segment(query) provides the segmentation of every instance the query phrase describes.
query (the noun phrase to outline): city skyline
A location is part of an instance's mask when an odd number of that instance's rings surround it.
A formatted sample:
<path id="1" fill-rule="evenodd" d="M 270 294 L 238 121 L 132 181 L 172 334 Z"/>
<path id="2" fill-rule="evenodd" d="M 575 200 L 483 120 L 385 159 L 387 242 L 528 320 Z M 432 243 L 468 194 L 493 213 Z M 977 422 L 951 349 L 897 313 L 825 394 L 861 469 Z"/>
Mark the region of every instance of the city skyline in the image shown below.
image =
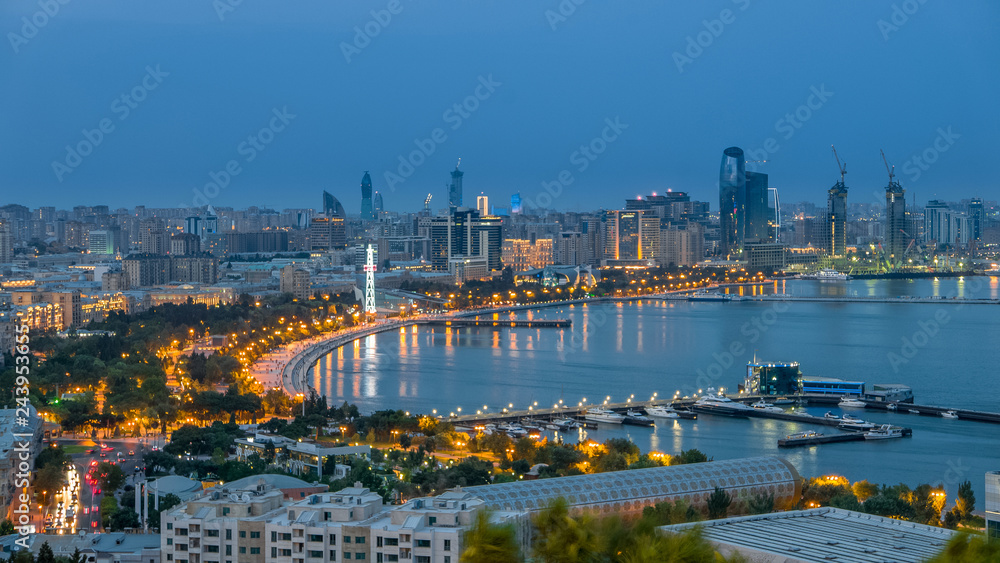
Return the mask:
<path id="1" fill-rule="evenodd" d="M 1000 45 L 990 25 L 1000 8 L 984 1 L 960 12 L 922 3 L 913 14 L 896 14 L 892 4 L 837 7 L 738 3 L 673 8 L 646 4 L 644 17 L 617 7 L 583 5 L 567 16 L 547 8 L 407 6 L 383 25 L 374 19 L 386 6 L 329 7 L 314 3 L 293 14 L 269 7 L 244 6 L 219 14 L 209 6 L 179 6 L 171 14 L 109 1 L 83 15 L 67 7 L 24 43 L 13 38 L 2 63 L 18 87 L 0 96 L 5 107 L 0 138 L 0 178 L 23 205 L 93 203 L 93 193 L 128 205 L 175 206 L 187 203 L 233 160 L 240 169 L 211 201 L 217 206 L 306 206 L 318 189 L 337 194 L 352 215 L 361 209 L 354 193 L 358 171 L 371 170 L 374 189 L 385 195 L 392 210 L 418 209 L 428 192 L 446 202 L 447 171 L 462 157 L 471 193 L 483 192 L 499 201 L 518 191 L 531 202 L 565 170 L 572 180 L 550 206 L 570 210 L 611 207 L 623 198 L 672 188 L 712 202 L 717 151 L 727 146 L 743 146 L 749 160 L 768 160 L 760 168 L 788 201 L 821 201 L 838 174 L 827 147 L 835 143 L 850 167 L 853 200 L 867 199 L 886 182 L 878 149 L 885 150 L 907 192 L 923 202 L 965 192 L 996 200 L 999 186 L 982 183 L 983 167 L 997 147 L 992 133 L 1000 124 L 990 97 L 999 78 L 978 69 L 993 68 Z M 0 7 L 0 27 L 19 37 L 37 5 L 19 0 Z M 106 118 L 108 128 L 91 154 L 75 159 L 65 148 L 79 145 Z M 717 90 L 715 77 L 733 72 L 735 66 L 746 74 L 737 93 Z M 191 49 L 164 49 L 177 32 L 191 39 Z M 604 29 L 609 21 L 630 29 L 609 42 Z M 258 28 L 271 20 L 284 23 L 293 33 Z M 519 46 L 504 56 L 492 54 L 496 44 Z M 227 80 L 222 86 L 209 60 L 218 61 Z M 832 34 L 848 34 L 858 41 L 825 41 Z M 272 77 L 260 88 L 245 87 L 260 76 Z M 367 84 L 364 90 L 341 88 L 345 82 Z M 272 54 L 262 46 L 277 43 L 288 45 Z M 437 36 L 421 41 L 432 22 Z M 963 28 L 961 41 L 945 31 Z M 643 88 L 618 88 L 627 82 L 644 84 Z M 36 73 L 39 64 L 48 64 L 52 72 Z M 253 143 L 246 139 L 274 126 Z M 690 107 L 715 107 L 709 115 Z"/>

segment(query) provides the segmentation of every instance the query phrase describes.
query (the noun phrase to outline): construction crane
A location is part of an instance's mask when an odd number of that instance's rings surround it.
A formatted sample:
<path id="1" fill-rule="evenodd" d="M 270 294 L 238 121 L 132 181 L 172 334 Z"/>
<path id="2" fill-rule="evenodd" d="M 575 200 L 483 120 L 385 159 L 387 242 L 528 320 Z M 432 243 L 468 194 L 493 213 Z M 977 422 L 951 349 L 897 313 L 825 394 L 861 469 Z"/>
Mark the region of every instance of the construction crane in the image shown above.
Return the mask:
<path id="1" fill-rule="evenodd" d="M 834 145 L 831 145 L 831 147 L 836 159 L 840 173 L 840 184 L 844 184 L 845 177 L 846 173 L 846 162 L 842 163 L 841 162 L 838 155 Z"/>
<path id="2" fill-rule="evenodd" d="M 430 207 L 429 207 L 432 197 L 432 193 L 428 193 L 425 199 L 424 204 L 424 209 L 429 211 Z"/>
<path id="3" fill-rule="evenodd" d="M 880 149 L 880 152 L 887 170 L 889 177 L 889 184 L 893 186 L 895 177 L 894 172 L 894 165 L 890 166 L 884 154 L 884 151 Z"/>

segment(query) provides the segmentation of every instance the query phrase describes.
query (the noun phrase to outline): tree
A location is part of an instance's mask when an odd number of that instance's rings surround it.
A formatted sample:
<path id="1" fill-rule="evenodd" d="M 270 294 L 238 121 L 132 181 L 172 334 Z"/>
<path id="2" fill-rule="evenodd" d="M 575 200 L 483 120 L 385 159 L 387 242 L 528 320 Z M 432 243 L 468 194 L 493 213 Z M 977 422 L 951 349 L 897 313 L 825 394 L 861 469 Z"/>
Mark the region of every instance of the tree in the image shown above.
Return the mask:
<path id="1" fill-rule="evenodd" d="M 62 466 L 51 464 L 45 467 L 36 473 L 34 484 L 35 488 L 46 495 L 54 492 L 62 488 L 66 483 L 66 478 Z"/>
<path id="2" fill-rule="evenodd" d="M 586 563 L 598 561 L 601 551 L 601 540 L 597 533 L 593 518 L 587 513 L 574 518 L 569 515 L 567 500 L 560 498 L 551 502 L 548 507 L 533 516 L 532 520 L 536 530 L 532 548 L 533 555 L 543 563 Z"/>
<path id="3" fill-rule="evenodd" d="M 859 502 L 863 502 L 879 493 L 879 488 L 877 485 L 873 484 L 866 480 L 856 482 L 852 486 L 852 492 Z"/>
<path id="4" fill-rule="evenodd" d="M 1000 541 L 991 541 L 984 536 L 965 533 L 959 533 L 950 539 L 942 551 L 936 556 L 928 561 L 928 563 L 979 563 L 1000 561 Z"/>
<path id="5" fill-rule="evenodd" d="M 959 484 L 958 492 L 958 496 L 955 509 L 958 513 L 963 521 L 971 515 L 975 508 L 976 501 L 971 482 L 967 480 Z"/>
<path id="6" fill-rule="evenodd" d="M 732 497 L 723 489 L 716 487 L 713 493 L 708 497 L 707 501 L 708 515 L 709 519 L 719 519 L 727 517 L 728 510 L 732 502 Z"/>
<path id="7" fill-rule="evenodd" d="M 472 527 L 464 533 L 463 542 L 464 548 L 460 556 L 460 563 L 520 563 L 522 559 L 516 537 L 516 531 L 513 524 L 492 524 L 490 513 L 485 510 L 481 510 L 476 513 L 475 520 Z"/>
<path id="8" fill-rule="evenodd" d="M 104 489 L 110 493 L 115 491 L 125 483 L 126 478 L 123 472 L 119 466 L 105 462 L 101 462 L 96 469 L 96 474 L 97 480 L 101 488 Z"/>
<path id="9" fill-rule="evenodd" d="M 5 518 L 0 524 L 0 536 L 4 536 L 9 535 L 14 533 L 15 529 L 13 522 L 9 518 Z"/>
<path id="10" fill-rule="evenodd" d="M 775 511 L 775 499 L 773 493 L 767 495 L 761 494 L 754 494 L 749 500 L 747 504 L 747 510 L 750 515 L 762 514 L 767 514 Z"/>
<path id="11" fill-rule="evenodd" d="M 125 508 L 116 511 L 110 518 L 110 528 L 114 531 L 121 531 L 127 528 L 138 528 L 140 524 L 138 514 L 132 508 Z"/>
<path id="12" fill-rule="evenodd" d="M 73 553 L 68 562 L 69 563 L 86 563 L 86 557 L 80 552 L 79 548 L 75 548 Z"/>
<path id="13" fill-rule="evenodd" d="M 679 454 L 670 458 L 670 465 L 675 465 L 695 463 L 700 463 L 709 461 L 709 458 L 699 450 L 695 449 L 691 449 L 683 451 Z"/>
<path id="14" fill-rule="evenodd" d="M 36 563 L 55 563 L 56 559 L 55 558 L 54 553 L 47 541 L 42 544 L 40 548 L 37 556 L 35 559 Z"/>

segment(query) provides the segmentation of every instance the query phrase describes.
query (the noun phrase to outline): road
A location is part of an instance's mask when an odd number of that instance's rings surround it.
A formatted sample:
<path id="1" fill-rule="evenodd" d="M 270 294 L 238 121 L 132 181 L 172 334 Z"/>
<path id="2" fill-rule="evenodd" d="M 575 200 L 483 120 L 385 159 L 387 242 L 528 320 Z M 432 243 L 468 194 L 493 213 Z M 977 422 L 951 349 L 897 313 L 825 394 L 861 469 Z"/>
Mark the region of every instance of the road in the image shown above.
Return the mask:
<path id="1" fill-rule="evenodd" d="M 72 464 L 67 476 L 71 489 L 56 497 L 46 508 L 46 518 L 51 517 L 51 525 L 46 521 L 46 531 L 52 533 L 74 533 L 78 530 L 85 529 L 94 532 L 101 531 L 99 509 L 101 498 L 111 492 L 99 490 L 96 484 L 89 483 L 86 475 L 91 468 L 102 462 L 113 462 L 121 468 L 127 479 L 126 484 L 134 484 L 135 478 L 145 469 L 141 458 L 152 446 L 162 446 L 162 439 L 157 443 L 151 438 L 129 438 L 100 440 L 65 438 L 58 438 L 52 441 L 64 448 L 68 446 L 80 446 L 87 449 L 82 453 L 69 454 Z M 73 488 L 74 479 L 70 475 L 75 474 L 77 487 Z"/>

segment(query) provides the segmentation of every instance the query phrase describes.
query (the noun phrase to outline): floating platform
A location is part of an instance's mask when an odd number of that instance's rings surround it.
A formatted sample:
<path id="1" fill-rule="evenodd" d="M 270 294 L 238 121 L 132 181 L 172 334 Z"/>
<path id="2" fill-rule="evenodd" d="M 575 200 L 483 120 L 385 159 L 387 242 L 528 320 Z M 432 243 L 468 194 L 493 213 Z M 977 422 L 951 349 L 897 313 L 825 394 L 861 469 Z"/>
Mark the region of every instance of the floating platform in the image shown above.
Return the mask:
<path id="1" fill-rule="evenodd" d="M 820 435 L 808 437 L 779 439 L 777 445 L 780 447 L 800 447 L 817 445 L 831 443 L 857 441 L 865 441 L 865 432 L 848 432 L 829 435 Z M 903 437 L 912 436 L 912 429 L 908 428 L 902 428 Z"/>

